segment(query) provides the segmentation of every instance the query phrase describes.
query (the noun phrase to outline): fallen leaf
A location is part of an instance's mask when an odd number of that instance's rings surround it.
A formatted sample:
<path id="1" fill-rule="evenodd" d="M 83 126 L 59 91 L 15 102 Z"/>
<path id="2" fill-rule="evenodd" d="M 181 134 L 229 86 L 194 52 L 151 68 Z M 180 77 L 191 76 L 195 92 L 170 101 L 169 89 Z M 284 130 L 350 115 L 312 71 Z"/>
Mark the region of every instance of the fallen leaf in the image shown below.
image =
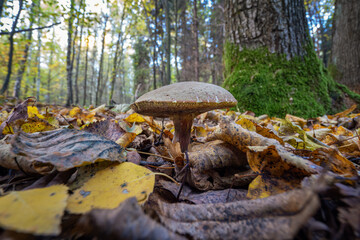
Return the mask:
<path id="1" fill-rule="evenodd" d="M 49 187 L 22 191 L 14 191 L 5 196 L 0 197 L 0 225 L 2 228 L 9 229 L 25 233 L 31 233 L 35 235 L 58 235 L 62 231 L 60 226 L 63 213 L 66 206 L 66 201 L 68 197 L 67 191 L 67 187 L 63 185 L 54 185 Z"/>
<path id="2" fill-rule="evenodd" d="M 99 239 L 156 239 L 160 240 L 165 239 L 186 239 L 168 230 L 163 226 L 145 214 L 138 204 L 136 198 L 132 197 L 123 201 L 119 207 L 111 210 L 95 209 L 84 215 L 79 219 L 77 227 L 84 233 L 91 236 L 98 236 Z"/>
<path id="3" fill-rule="evenodd" d="M 189 236 L 194 239 L 212 239 L 216 238 L 223 239 L 292 239 L 304 223 L 315 214 L 319 206 L 319 200 L 317 194 L 308 189 L 300 189 L 262 199 L 250 200 L 245 200 L 228 203 L 207 204 L 193 205 L 182 203 L 171 204 L 160 202 L 160 217 L 161 221 L 166 227 L 175 232 L 184 235 Z"/>
<path id="4" fill-rule="evenodd" d="M 125 133 L 124 129 L 123 129 L 113 120 L 103 120 L 105 121 L 100 121 L 92 123 L 91 123 L 83 128 L 82 130 L 104 137 L 115 142 L 117 140 Z"/>
<path id="5" fill-rule="evenodd" d="M 11 143 L 13 153 L 26 157 L 30 161 L 37 172 L 42 173 L 41 170 L 44 167 L 54 166 L 59 171 L 65 171 L 72 168 L 93 163 L 97 161 L 116 161 L 120 162 L 125 160 L 125 154 L 123 148 L 114 142 L 97 135 L 82 131 L 71 129 L 61 129 L 57 130 L 30 134 L 21 132 L 13 136 Z"/>
<path id="6" fill-rule="evenodd" d="M 155 175 L 150 170 L 132 163 L 125 162 L 120 164 L 116 164 L 95 173 L 95 175 L 86 182 L 69 197 L 67 210 L 73 213 L 85 213 L 95 208 L 110 209 L 116 208 L 123 200 L 136 196 L 138 203 L 144 203 L 147 199 L 149 195 L 153 190 L 155 182 Z"/>
<path id="7" fill-rule="evenodd" d="M 215 140 L 204 144 L 192 145 L 191 149 L 188 153 L 190 166 L 190 174 L 187 175 L 187 183 L 192 186 L 202 191 L 244 186 L 249 183 L 249 179 L 247 180 L 234 178 L 234 174 L 238 173 L 245 170 L 245 165 L 247 164 L 246 155 L 231 145 L 220 140 Z M 183 175 L 179 175 L 178 178 L 181 179 Z"/>

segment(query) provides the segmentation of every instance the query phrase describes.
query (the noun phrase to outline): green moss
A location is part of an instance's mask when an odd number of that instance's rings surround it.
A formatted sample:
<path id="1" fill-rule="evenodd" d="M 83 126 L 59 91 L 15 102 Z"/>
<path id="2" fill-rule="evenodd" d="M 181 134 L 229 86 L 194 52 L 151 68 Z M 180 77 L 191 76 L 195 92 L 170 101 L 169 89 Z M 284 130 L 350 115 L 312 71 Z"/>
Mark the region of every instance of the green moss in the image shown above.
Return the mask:
<path id="1" fill-rule="evenodd" d="M 307 118 L 319 116 L 325 114 L 331 114 L 342 109 L 342 93 L 338 85 L 330 76 L 310 46 L 306 57 L 287 60 L 284 55 L 273 54 L 264 48 L 252 50 L 246 49 L 240 51 L 234 44 L 226 43 L 224 60 L 225 62 L 225 80 L 224 85 L 235 97 L 238 101 L 239 111 L 250 110 L 254 112 L 258 115 L 263 114 L 268 114 L 272 116 L 284 117 L 287 113 Z"/>

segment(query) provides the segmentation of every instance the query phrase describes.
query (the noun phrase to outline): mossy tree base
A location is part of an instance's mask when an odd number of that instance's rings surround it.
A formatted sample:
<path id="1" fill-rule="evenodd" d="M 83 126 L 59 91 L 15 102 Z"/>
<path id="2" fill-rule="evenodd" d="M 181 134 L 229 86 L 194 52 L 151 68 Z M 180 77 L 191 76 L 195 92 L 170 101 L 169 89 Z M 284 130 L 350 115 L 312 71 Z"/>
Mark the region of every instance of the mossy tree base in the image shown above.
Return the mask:
<path id="1" fill-rule="evenodd" d="M 340 85 L 333 80 L 315 54 L 310 45 L 307 54 L 304 58 L 294 58 L 287 60 L 285 55 L 280 55 L 271 53 L 265 48 L 239 50 L 235 44 L 227 43 L 225 46 L 225 53 L 224 57 L 225 65 L 225 80 L 224 85 L 235 97 L 238 101 L 238 106 L 240 111 L 250 110 L 254 112 L 258 115 L 265 114 L 272 116 L 284 117 L 287 113 L 306 118 L 320 116 L 326 114 L 331 114 L 344 109 L 344 95 Z M 358 100 L 360 96 L 351 96 Z"/>

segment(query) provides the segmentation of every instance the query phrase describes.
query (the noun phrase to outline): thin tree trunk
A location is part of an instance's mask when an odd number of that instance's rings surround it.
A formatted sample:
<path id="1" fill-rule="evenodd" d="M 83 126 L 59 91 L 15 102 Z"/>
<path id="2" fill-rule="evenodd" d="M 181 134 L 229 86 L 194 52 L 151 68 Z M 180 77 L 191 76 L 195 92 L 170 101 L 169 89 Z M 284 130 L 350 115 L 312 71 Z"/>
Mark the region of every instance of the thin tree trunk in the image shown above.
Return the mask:
<path id="1" fill-rule="evenodd" d="M 66 68 L 67 72 L 67 97 L 66 106 L 70 106 L 73 102 L 72 80 L 72 69 L 71 58 L 72 52 L 71 54 L 72 44 L 72 30 L 74 5 L 74 0 L 71 0 L 70 3 L 70 9 L 68 27 L 68 39 L 67 54 L 67 58 L 66 60 L 67 64 Z"/>
<path id="2" fill-rule="evenodd" d="M 165 12 L 166 30 L 167 34 L 166 39 L 166 59 L 167 63 L 166 72 L 165 85 L 166 85 L 170 84 L 171 80 L 171 58 L 170 60 L 171 54 L 171 35 L 170 22 L 169 3 L 167 0 L 163 0 L 163 3 L 165 7 Z"/>
<path id="3" fill-rule="evenodd" d="M 101 57 L 100 55 L 99 71 L 97 80 L 96 95 L 96 99 L 95 103 L 97 107 L 100 101 L 100 92 L 101 82 L 103 70 L 103 65 L 104 51 L 105 45 L 106 29 L 108 18 L 108 16 L 105 16 L 104 30 L 103 33 L 102 42 Z"/>
<path id="4" fill-rule="evenodd" d="M 3 7 L 6 0 L 0 0 L 0 20 L 1 18 L 3 10 Z"/>
<path id="5" fill-rule="evenodd" d="M 41 61 L 41 42 L 42 44 L 41 37 L 41 30 L 38 30 L 38 44 L 37 61 L 37 67 L 38 73 L 37 71 L 36 88 L 36 98 L 39 102 L 40 100 L 40 93 L 41 75 L 41 67 L 40 69 Z M 40 17 L 39 15 L 38 22 L 38 26 L 40 26 Z"/>
<path id="6" fill-rule="evenodd" d="M 153 89 L 156 89 L 157 87 L 156 69 L 157 61 L 157 31 L 158 23 L 157 25 L 158 15 L 158 4 L 157 0 L 154 0 L 155 6 L 155 17 L 154 36 L 153 53 Z"/>
<path id="7" fill-rule="evenodd" d="M 48 74 L 47 87 L 47 92 L 48 90 L 47 97 L 47 103 L 51 104 L 51 92 L 50 88 L 51 82 L 51 77 L 53 61 L 54 48 L 55 47 L 51 46 L 50 56 L 48 68 L 49 68 Z M 54 43 L 55 39 L 55 29 L 53 29 L 52 43 Z"/>
<path id="8" fill-rule="evenodd" d="M 92 75 L 90 79 L 90 83 L 89 96 L 90 100 L 89 103 L 92 104 L 93 104 L 93 94 L 95 87 L 96 70 L 95 66 L 96 60 L 97 51 L 97 47 L 96 45 L 98 36 L 97 32 L 97 28 L 95 28 L 94 37 L 93 53 L 92 56 Z"/>
<path id="9" fill-rule="evenodd" d="M 32 35 L 32 31 L 29 31 L 27 34 L 27 40 L 24 51 L 23 57 L 21 61 L 20 62 L 19 70 L 18 70 L 14 88 L 13 95 L 14 97 L 19 98 L 20 96 L 21 83 L 22 81 L 23 75 L 26 69 L 26 65 L 29 53 L 29 50 L 31 45 Z M 33 12 L 35 7 L 35 3 L 33 2 L 31 6 L 30 15 L 30 23 L 29 28 L 32 28 L 34 21 Z"/>
<path id="10" fill-rule="evenodd" d="M 80 57 L 82 42 L 83 29 L 83 25 L 82 23 L 80 33 L 79 46 L 77 54 L 76 65 L 75 82 L 75 104 L 78 104 L 79 102 L 79 93 L 78 82 L 78 78 L 80 62 Z"/>
<path id="11" fill-rule="evenodd" d="M 199 81 L 199 51 L 198 32 L 198 26 L 197 7 L 197 0 L 193 0 L 193 32 L 195 44 L 194 59 L 194 68 L 195 80 L 198 81 Z"/>
<path id="12" fill-rule="evenodd" d="M 175 10 L 174 8 L 175 14 L 175 38 L 174 47 L 175 59 L 176 77 L 176 81 L 179 81 L 179 74 L 178 61 L 177 57 L 178 58 L 177 44 L 178 40 L 178 1 L 176 0 L 174 2 Z"/>
<path id="13" fill-rule="evenodd" d="M 120 55 L 123 50 L 123 42 L 122 38 L 123 34 L 122 29 L 123 22 L 125 15 L 125 11 L 124 9 L 121 16 L 121 19 L 119 29 L 118 38 L 117 38 L 115 54 L 113 62 L 112 76 L 110 87 L 109 99 L 108 100 L 109 106 L 111 103 L 111 101 L 113 97 L 114 89 L 116 80 L 116 76 L 118 71 L 118 66 L 119 66 L 121 62 L 121 57 L 119 62 L 118 60 L 120 50 Z M 125 10 L 126 5 L 124 3 L 124 8 Z M 120 46 L 120 42 L 121 44 L 121 49 Z"/>
<path id="14" fill-rule="evenodd" d="M 86 39 L 86 51 L 85 62 L 84 79 L 83 96 L 83 106 L 87 105 L 86 104 L 87 90 L 87 77 L 88 61 L 89 44 L 89 41 L 87 37 Z"/>
<path id="15" fill-rule="evenodd" d="M 23 0 L 20 0 L 19 3 L 19 9 L 14 21 L 12 25 L 12 29 L 11 33 L 9 37 L 10 46 L 9 50 L 9 54 L 8 69 L 5 81 L 0 92 L 0 94 L 4 94 L 7 90 L 10 82 L 10 79 L 12 71 L 12 64 L 14 48 L 14 34 L 16 29 L 17 23 L 19 19 L 22 10 L 23 4 Z"/>

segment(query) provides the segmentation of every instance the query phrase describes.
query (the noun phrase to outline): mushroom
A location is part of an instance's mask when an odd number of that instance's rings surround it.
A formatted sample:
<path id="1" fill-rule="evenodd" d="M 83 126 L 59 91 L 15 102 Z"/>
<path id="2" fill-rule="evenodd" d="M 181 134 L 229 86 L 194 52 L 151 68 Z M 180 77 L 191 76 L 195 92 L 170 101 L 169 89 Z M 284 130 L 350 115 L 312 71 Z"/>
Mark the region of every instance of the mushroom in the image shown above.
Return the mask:
<path id="1" fill-rule="evenodd" d="M 187 151 L 190 140 L 191 130 L 194 117 L 202 113 L 215 109 L 234 107 L 237 103 L 236 99 L 232 95 L 232 94 L 223 88 L 213 84 L 198 82 L 179 82 L 156 89 L 145 94 L 138 98 L 131 106 L 134 111 L 141 114 L 156 117 L 169 117 L 174 121 L 175 132 L 173 141 L 174 143 L 179 142 L 182 153 L 183 152 Z"/>

